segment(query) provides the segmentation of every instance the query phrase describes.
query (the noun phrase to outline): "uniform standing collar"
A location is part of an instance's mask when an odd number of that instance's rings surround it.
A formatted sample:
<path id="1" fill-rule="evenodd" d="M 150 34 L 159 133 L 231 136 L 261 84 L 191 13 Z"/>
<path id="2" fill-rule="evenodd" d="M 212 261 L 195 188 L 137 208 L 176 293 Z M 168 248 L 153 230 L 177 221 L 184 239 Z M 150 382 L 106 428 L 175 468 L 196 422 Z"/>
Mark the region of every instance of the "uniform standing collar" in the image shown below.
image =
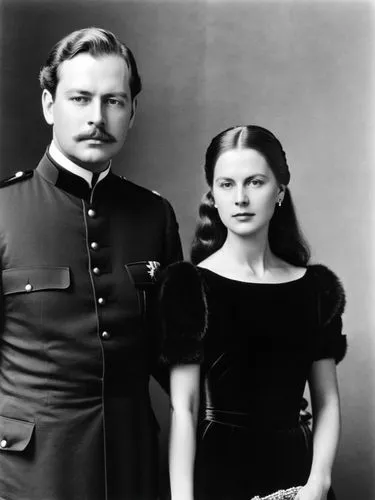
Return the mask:
<path id="1" fill-rule="evenodd" d="M 89 201 L 92 197 L 93 192 L 86 179 L 77 174 L 70 171 L 58 164 L 56 160 L 52 158 L 48 150 L 48 148 L 36 169 L 37 173 L 46 180 L 58 188 L 63 190 L 79 198 Z M 96 184 L 100 192 L 101 190 L 101 186 L 107 185 L 107 179 L 110 180 L 113 176 L 108 167 L 107 174 L 102 178 L 102 182 Z M 97 190 L 95 187 L 95 197 L 97 194 Z"/>
<path id="2" fill-rule="evenodd" d="M 53 161 L 62 168 L 84 179 L 88 184 L 91 189 L 92 183 L 93 173 L 79 166 L 66 157 L 57 147 L 54 141 L 52 141 L 49 147 L 49 154 Z M 107 176 L 110 170 L 111 165 L 111 161 L 110 161 L 107 168 L 100 173 L 96 183 L 98 183 Z"/>

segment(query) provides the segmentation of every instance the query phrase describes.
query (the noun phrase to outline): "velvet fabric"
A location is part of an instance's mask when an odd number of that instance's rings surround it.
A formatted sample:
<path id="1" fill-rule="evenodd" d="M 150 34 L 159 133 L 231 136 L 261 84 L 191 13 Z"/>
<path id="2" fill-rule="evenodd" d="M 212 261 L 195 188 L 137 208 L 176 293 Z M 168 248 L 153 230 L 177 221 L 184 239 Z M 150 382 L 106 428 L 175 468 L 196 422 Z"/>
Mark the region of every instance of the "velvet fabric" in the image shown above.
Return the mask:
<path id="1" fill-rule="evenodd" d="M 339 362 L 346 352 L 346 338 L 342 333 L 341 317 L 345 302 L 343 287 L 332 271 L 321 265 L 309 266 L 302 278 L 290 282 L 275 284 L 250 283 L 225 278 L 211 271 L 184 262 L 170 267 L 161 300 L 165 335 L 164 353 L 168 353 L 170 364 L 189 362 L 192 358 L 201 364 L 200 409 L 197 436 L 197 448 L 195 470 L 195 499 L 200 500 L 246 500 L 256 495 L 266 495 L 278 490 L 305 484 L 309 475 L 312 457 L 311 435 L 299 417 L 304 389 L 313 363 L 326 358 L 332 358 Z M 186 338 L 190 329 L 192 352 L 188 352 Z"/>

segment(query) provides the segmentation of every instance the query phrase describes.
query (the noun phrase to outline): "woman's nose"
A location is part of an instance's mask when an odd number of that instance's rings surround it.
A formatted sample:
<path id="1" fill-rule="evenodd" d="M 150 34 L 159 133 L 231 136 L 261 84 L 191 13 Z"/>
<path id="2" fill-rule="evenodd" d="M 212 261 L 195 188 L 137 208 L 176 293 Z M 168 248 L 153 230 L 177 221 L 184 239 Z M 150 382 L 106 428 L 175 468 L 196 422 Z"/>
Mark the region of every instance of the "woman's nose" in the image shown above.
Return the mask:
<path id="1" fill-rule="evenodd" d="M 242 189 L 238 189 L 236 195 L 236 199 L 235 204 L 238 206 L 247 206 L 249 203 L 249 198 L 247 193 L 245 189 L 241 188 Z"/>

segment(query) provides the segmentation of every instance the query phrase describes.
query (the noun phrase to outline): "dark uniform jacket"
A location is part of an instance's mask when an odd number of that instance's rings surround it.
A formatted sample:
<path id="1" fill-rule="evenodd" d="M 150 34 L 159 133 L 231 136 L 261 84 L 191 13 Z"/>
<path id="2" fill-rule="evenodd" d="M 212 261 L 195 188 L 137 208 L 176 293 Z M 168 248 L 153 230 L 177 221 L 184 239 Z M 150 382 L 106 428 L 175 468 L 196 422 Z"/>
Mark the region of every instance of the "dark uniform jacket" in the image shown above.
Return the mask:
<path id="1" fill-rule="evenodd" d="M 157 424 L 150 405 L 148 384 L 158 345 L 157 332 L 147 320 L 148 301 L 152 299 L 154 270 L 181 258 L 181 248 L 175 216 L 169 204 L 162 197 L 110 173 L 91 190 L 83 179 L 60 168 L 46 154 L 36 169 L 2 183 L 0 191 L 0 256 L 2 269 L 0 359 L 0 500 L 149 500 L 157 498 Z"/>

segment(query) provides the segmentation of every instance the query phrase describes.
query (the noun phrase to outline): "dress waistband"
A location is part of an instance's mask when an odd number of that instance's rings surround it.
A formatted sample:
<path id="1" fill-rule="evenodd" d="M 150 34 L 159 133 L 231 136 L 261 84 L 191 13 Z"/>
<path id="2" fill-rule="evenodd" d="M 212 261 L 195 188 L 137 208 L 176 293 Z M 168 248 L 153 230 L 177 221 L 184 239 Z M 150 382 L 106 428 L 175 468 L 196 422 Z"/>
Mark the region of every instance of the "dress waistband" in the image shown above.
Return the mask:
<path id="1" fill-rule="evenodd" d="M 272 422 L 272 427 L 276 430 L 287 430 L 295 428 L 299 426 L 298 418 L 296 419 L 292 417 L 286 418 L 285 417 L 281 418 L 276 415 L 276 417 L 272 419 L 265 419 L 255 418 L 251 413 L 247 412 L 232 410 L 220 410 L 206 405 L 202 412 L 202 418 L 207 421 L 224 425 L 246 429 L 254 429 L 254 427 L 268 427 Z"/>

